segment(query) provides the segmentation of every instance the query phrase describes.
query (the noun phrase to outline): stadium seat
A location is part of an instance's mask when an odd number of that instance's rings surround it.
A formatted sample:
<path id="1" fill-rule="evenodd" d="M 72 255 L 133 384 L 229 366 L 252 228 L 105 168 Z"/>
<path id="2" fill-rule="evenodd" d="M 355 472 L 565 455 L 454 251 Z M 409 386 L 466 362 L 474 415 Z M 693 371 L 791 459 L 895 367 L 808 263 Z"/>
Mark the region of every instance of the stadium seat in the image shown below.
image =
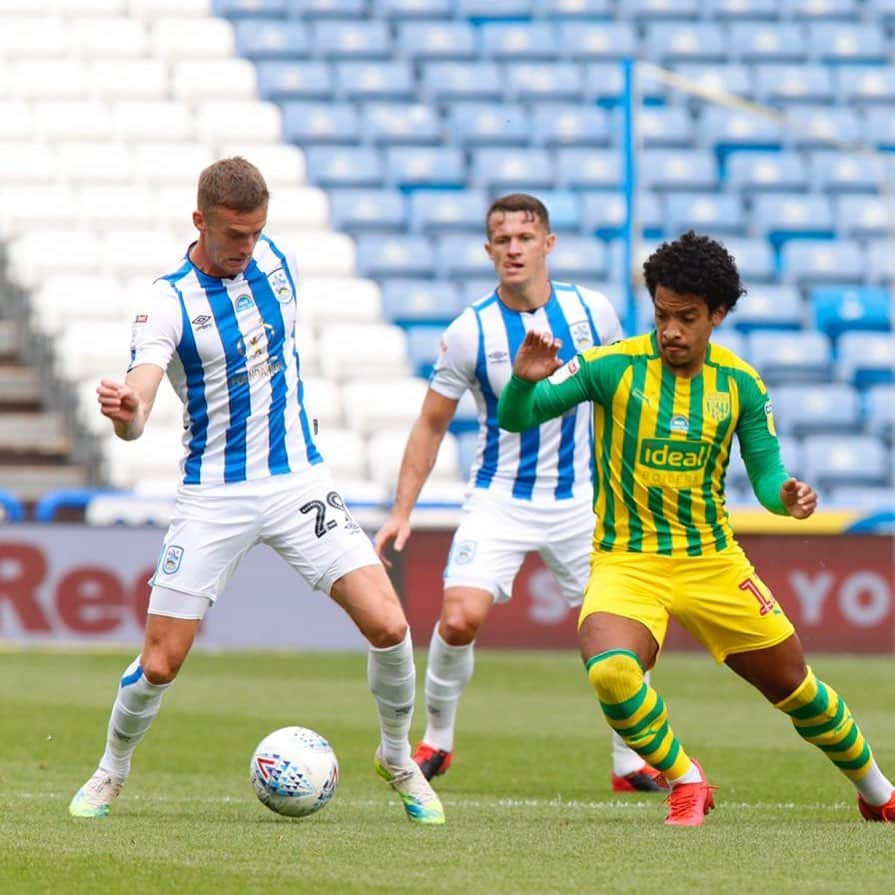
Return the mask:
<path id="1" fill-rule="evenodd" d="M 337 480 L 344 478 L 351 480 L 367 478 L 369 473 L 367 459 L 367 444 L 363 434 L 352 428 L 345 428 L 334 425 L 321 425 L 316 440 L 318 447 Z M 308 402 L 309 412 L 314 413 L 314 404 Z"/>
<path id="2" fill-rule="evenodd" d="M 663 65 L 686 62 L 706 62 L 721 63 L 726 62 L 730 55 L 726 33 L 716 22 L 667 22 L 651 20 L 645 26 L 643 46 L 648 52 L 649 56 Z"/>
<path id="3" fill-rule="evenodd" d="M 306 151 L 307 173 L 310 182 L 325 187 L 378 187 L 384 183 L 384 165 L 379 150 L 367 147 L 335 148 L 311 147 Z"/>
<path id="4" fill-rule="evenodd" d="M 149 184 L 195 184 L 196 171 L 201 171 L 215 159 L 209 146 L 199 142 L 155 142 L 135 145 L 131 153 L 131 163 L 129 168 L 123 165 L 119 173 L 121 183 L 132 179 Z M 101 178 L 94 175 L 93 171 L 83 179 L 110 181 L 115 170 L 111 162 L 109 168 Z M 89 165 L 82 159 L 72 159 L 70 163 L 79 165 L 79 175 L 87 175 Z M 104 156 L 112 155 L 110 162 L 114 159 L 115 147 L 110 145 L 111 153 L 98 152 L 95 159 L 97 165 Z M 266 170 L 268 183 L 272 182 L 272 172 Z M 256 164 L 262 164 L 258 158 L 253 157 Z"/>
<path id="5" fill-rule="evenodd" d="M 830 488 L 826 493 L 823 505 L 841 508 L 857 509 L 869 515 L 886 512 L 892 513 L 895 506 L 895 488 L 880 486 L 843 485 Z"/>
<path id="6" fill-rule="evenodd" d="M 318 231 L 301 229 L 291 232 L 286 230 L 280 234 L 282 245 L 292 247 L 299 260 L 302 277 L 320 276 L 339 277 L 353 276 L 355 272 L 355 247 L 353 241 L 346 235 L 330 231 Z"/>
<path id="7" fill-rule="evenodd" d="M 382 323 L 382 298 L 379 286 L 373 281 L 356 277 L 308 276 L 303 278 L 299 293 L 299 310 L 303 317 L 308 315 L 315 324 L 337 323 Z"/>
<path id="8" fill-rule="evenodd" d="M 872 284 L 886 284 L 895 281 L 891 240 L 887 238 L 870 240 L 865 247 L 866 272 L 865 281 Z"/>
<path id="9" fill-rule="evenodd" d="M 136 58 L 147 55 L 149 42 L 147 29 L 142 21 L 121 15 L 93 15 L 89 14 L 74 18 L 68 23 L 67 34 L 68 51 L 75 55 L 92 58 L 99 58 L 107 56 Z"/>
<path id="10" fill-rule="evenodd" d="M 806 315 L 805 308 L 798 289 L 790 285 L 768 284 L 759 284 L 748 289 L 748 293 L 737 304 L 729 319 L 741 332 L 749 332 L 755 329 L 799 330 L 803 327 Z"/>
<path id="11" fill-rule="evenodd" d="M 398 190 L 332 190 L 330 194 L 331 219 L 336 229 L 350 233 L 366 231 L 391 232 L 403 232 L 405 225 L 405 198 Z"/>
<path id="12" fill-rule="evenodd" d="M 539 190 L 538 197 L 548 210 L 551 229 L 556 233 L 569 232 L 578 232 L 581 228 L 581 212 L 579 195 L 572 191 L 563 189 Z"/>
<path id="13" fill-rule="evenodd" d="M 352 379 L 343 385 L 343 404 L 347 420 L 351 420 L 352 428 L 364 434 L 391 428 L 406 433 L 419 413 L 427 388 L 427 383 L 420 378 L 405 376 L 400 378 Z M 349 364 L 345 372 L 355 375 Z M 406 349 L 401 358 L 406 358 Z"/>
<path id="14" fill-rule="evenodd" d="M 837 344 L 836 376 L 839 380 L 853 384 L 857 389 L 865 389 L 876 384 L 891 384 L 895 379 L 895 337 L 891 333 L 865 332 L 858 330 L 849 330 L 841 335 Z"/>
<path id="15" fill-rule="evenodd" d="M 82 216 L 79 192 L 72 187 L 53 184 L 19 184 L 0 185 L 0 239 L 11 238 L 33 227 L 73 227 Z M 142 221 L 145 217 L 147 204 L 138 210 Z"/>
<path id="16" fill-rule="evenodd" d="M 101 272 L 100 248 L 96 239 L 89 232 L 39 227 L 19 235 L 6 246 L 7 274 L 24 287 L 33 287 L 50 275 L 57 273 L 84 274 L 96 274 Z M 45 250 L 49 244 L 54 247 L 52 253 Z M 86 344 L 93 344 L 91 338 Z"/>
<path id="17" fill-rule="evenodd" d="M 305 183 L 306 170 L 304 153 L 294 146 L 283 144 L 267 144 L 246 140 L 238 141 L 234 140 L 220 143 L 216 148 L 218 155 L 224 157 L 239 155 L 252 160 L 263 172 L 268 185 L 274 192 L 281 188 L 301 185 Z"/>
<path id="18" fill-rule="evenodd" d="M 142 478 L 170 476 L 172 471 L 178 468 L 183 452 L 180 436 L 180 426 L 162 427 L 149 427 L 140 438 L 133 441 L 123 441 L 110 435 L 102 441 L 103 460 L 107 482 L 120 489 L 132 489 Z"/>
<path id="19" fill-rule="evenodd" d="M 236 48 L 239 55 L 252 61 L 305 58 L 311 54 L 311 44 L 305 23 L 293 20 L 283 20 L 275 18 L 261 18 L 257 19 L 240 19 L 235 22 L 235 36 Z"/>
<path id="20" fill-rule="evenodd" d="M 825 286 L 812 289 L 808 297 L 813 327 L 825 333 L 835 342 L 842 333 L 850 330 L 871 331 L 886 331 L 891 329 L 890 302 L 888 290 L 878 287 Z"/>
<path id="21" fill-rule="evenodd" d="M 628 0 L 617 10 L 622 14 L 643 23 L 666 19 L 696 19 L 700 14 L 700 5 L 699 0 Z"/>
<path id="22" fill-rule="evenodd" d="M 405 327 L 408 350 L 408 357 L 412 372 L 416 375 L 428 380 L 438 356 L 443 327 L 422 324 Z"/>
<path id="23" fill-rule="evenodd" d="M 726 170 L 726 178 L 729 185 L 733 188 L 744 192 L 777 190 L 797 192 L 806 190 L 808 179 L 808 173 L 802 156 L 793 152 L 767 152 L 750 150 L 733 152 L 727 157 Z"/>
<path id="24" fill-rule="evenodd" d="M 864 142 L 868 143 L 876 149 L 888 152 L 895 150 L 895 112 L 891 106 L 876 106 L 874 107 L 866 107 L 859 112 L 859 127 Z"/>
<path id="25" fill-rule="evenodd" d="M 454 7 L 459 17 L 470 19 L 478 23 L 508 19 L 529 19 L 532 13 L 534 4 L 532 0 L 455 0 Z"/>
<path id="26" fill-rule="evenodd" d="M 463 21 L 427 21 L 423 22 L 409 21 L 403 18 L 398 22 L 398 32 L 396 47 L 399 55 L 415 60 L 470 60 L 476 57 L 477 53 L 476 31 L 470 23 Z"/>
<path id="27" fill-rule="evenodd" d="M 831 204 L 827 196 L 817 193 L 802 194 L 784 193 L 760 193 L 753 198 L 752 217 L 754 230 L 775 246 L 779 246 L 791 239 L 825 238 L 831 240 L 834 236 L 834 221 Z"/>
<path id="28" fill-rule="evenodd" d="M 341 392 L 341 388 L 337 382 L 327 377 L 302 375 L 302 401 L 309 415 L 314 419 L 318 421 L 320 430 L 326 432 L 342 425 L 344 421 Z"/>
<path id="29" fill-rule="evenodd" d="M 526 110 L 521 104 L 511 103 L 459 102 L 451 105 L 448 115 L 448 132 L 450 139 L 464 147 L 472 147 L 482 145 L 518 145 L 526 143 L 533 129 Z"/>
<path id="30" fill-rule="evenodd" d="M 689 111 L 681 105 L 675 106 L 663 106 L 645 107 L 638 116 L 637 127 L 637 138 L 642 146 L 648 148 L 664 147 L 691 148 L 693 141 L 694 123 Z"/>
<path id="31" fill-rule="evenodd" d="M 45 16 L 21 14 L 4 16 L 3 27 L 0 31 L 0 54 L 4 59 L 24 57 L 49 58 L 67 56 L 68 31 L 62 19 Z"/>
<path id="32" fill-rule="evenodd" d="M 513 62 L 504 64 L 504 91 L 511 100 L 524 102 L 543 101 L 581 101 L 590 87 L 582 76 L 581 67 L 573 63 L 557 62 L 552 63 L 540 62 Z"/>
<path id="33" fill-rule="evenodd" d="M 462 311 L 464 305 L 458 286 L 453 282 L 446 281 L 405 279 L 403 280 L 384 280 L 382 290 L 382 312 L 386 321 L 401 326 L 411 326 L 421 324 L 445 327 Z"/>
<path id="34" fill-rule="evenodd" d="M 333 70 L 329 63 L 318 61 L 295 61 L 290 60 L 262 60 L 256 65 L 258 92 L 262 99 L 278 101 L 291 99 L 314 100 L 327 100 L 333 96 L 335 88 Z"/>
<path id="35" fill-rule="evenodd" d="M 835 86 L 833 76 L 828 66 L 817 64 L 793 64 L 764 64 L 756 66 L 755 79 L 756 97 L 762 102 L 770 104 L 780 104 L 794 102 L 832 103 L 835 96 Z"/>
<path id="36" fill-rule="evenodd" d="M 747 338 L 743 333 L 734 328 L 733 323 L 734 315 L 730 315 L 721 326 L 714 329 L 711 338 L 712 343 L 723 346 L 745 361 L 751 363 Z"/>
<path id="37" fill-rule="evenodd" d="M 471 172 L 471 181 L 477 187 L 502 192 L 509 190 L 516 191 L 532 191 L 553 186 L 555 176 L 552 154 L 542 149 L 519 149 L 483 147 L 474 150 Z"/>
<path id="38" fill-rule="evenodd" d="M 695 87 L 711 93 L 723 92 L 750 99 L 754 93 L 754 78 L 752 66 L 728 62 L 724 64 L 688 63 L 681 63 L 673 66 L 675 73 L 691 82 Z"/>
<path id="39" fill-rule="evenodd" d="M 584 61 L 615 60 L 636 54 L 639 43 L 635 26 L 631 22 L 619 21 L 562 22 L 559 27 L 559 41 L 564 57 Z"/>
<path id="40" fill-rule="evenodd" d="M 547 22 L 486 22 L 478 28 L 480 54 L 485 59 L 493 59 L 497 61 L 533 60 L 553 60 L 558 54 L 560 49 L 553 26 Z"/>
<path id="41" fill-rule="evenodd" d="M 360 275 L 375 278 L 432 276 L 435 270 L 435 257 L 429 240 L 420 236 L 392 235 L 360 235 L 357 240 L 357 268 Z"/>
<path id="42" fill-rule="evenodd" d="M 752 488 L 742 455 L 739 438 L 735 437 L 731 443 L 731 449 L 725 481 L 726 485 L 738 491 L 746 491 L 751 492 Z M 781 458 L 785 468 L 790 474 L 798 477 L 801 472 L 801 446 L 799 440 L 793 436 L 785 435 L 778 436 Z"/>
<path id="43" fill-rule="evenodd" d="M 371 475 L 374 480 L 385 483 L 387 487 L 393 488 L 396 483 L 406 443 L 408 431 L 404 428 L 396 430 L 388 428 L 371 433 L 367 448 L 367 453 Z M 433 466 L 428 477 L 434 482 L 453 482 L 457 480 L 459 467 L 459 451 L 456 437 L 451 432 L 446 432 L 442 440 Z"/>
<path id="44" fill-rule="evenodd" d="M 257 142 L 279 143 L 283 137 L 282 116 L 280 107 L 274 103 L 252 100 L 211 100 L 202 103 L 195 116 L 195 125 L 198 138 L 209 145 L 217 145 L 232 134 L 234 121 L 240 122 L 240 127 L 252 135 L 252 139 Z"/>
<path id="45" fill-rule="evenodd" d="M 129 322 L 127 312 L 121 300 L 121 284 L 119 279 L 109 274 L 70 274 L 56 274 L 48 277 L 32 292 L 30 309 L 32 325 L 37 332 L 53 337 L 70 323 L 76 321 Z M 94 391 L 92 399 L 94 404 L 96 396 Z"/>
<path id="46" fill-rule="evenodd" d="M 483 239 L 478 234 L 474 236 L 451 234 L 436 236 L 436 268 L 444 276 L 455 278 L 478 277 L 488 276 L 493 270 L 493 265 L 483 246 Z"/>
<path id="47" fill-rule="evenodd" d="M 675 235 L 692 228 L 698 232 L 712 234 L 732 234 L 741 236 L 745 234 L 746 222 L 743 205 L 738 196 L 728 193 L 687 192 L 668 194 L 663 201 L 664 213 L 661 217 L 666 231 Z"/>
<path id="48" fill-rule="evenodd" d="M 235 49 L 235 38 L 233 24 L 225 19 L 208 16 L 183 17 L 179 16 L 153 16 L 149 23 L 149 37 L 152 56 L 173 61 L 203 57 L 208 61 L 217 60 L 225 60 L 232 56 Z"/>
<path id="49" fill-rule="evenodd" d="M 859 195 L 843 195 L 836 199 L 836 218 L 837 228 L 842 236 L 849 238 L 883 237 L 888 235 L 892 228 L 891 213 L 888 201 L 882 197 Z"/>
<path id="50" fill-rule="evenodd" d="M 87 61 L 84 73 L 87 91 L 92 95 L 105 99 L 113 99 L 120 98 L 166 100 L 171 99 L 172 79 L 169 66 L 159 59 L 134 59 L 100 58 Z M 44 75 L 51 78 L 55 76 L 51 70 Z M 79 85 L 74 92 L 84 92 Z"/>
<path id="51" fill-rule="evenodd" d="M 891 458 L 882 443 L 872 435 L 819 435 L 807 437 L 803 443 L 803 454 L 806 480 L 821 489 L 832 489 L 843 486 L 866 485 L 892 486 L 892 469 Z"/>
<path id="52" fill-rule="evenodd" d="M 542 0 L 541 7 L 542 15 L 553 19 L 562 20 L 570 19 L 586 21 L 592 19 L 609 18 L 612 12 L 612 0 Z"/>
<path id="53" fill-rule="evenodd" d="M 586 192 L 582 194 L 581 226 L 585 233 L 591 233 L 605 240 L 615 239 L 623 235 L 625 223 L 626 208 L 624 198 L 617 193 L 595 192 Z M 652 238 L 659 235 L 663 228 L 663 218 L 659 201 L 654 192 L 641 192 L 636 203 L 636 216 L 643 234 Z"/>
<path id="54" fill-rule="evenodd" d="M 746 283 L 763 282 L 768 282 L 776 279 L 776 274 L 772 249 L 767 241 L 760 239 L 733 237 L 725 237 L 722 241 L 735 260 L 742 278 Z"/>
<path id="55" fill-rule="evenodd" d="M 810 153 L 810 178 L 813 188 L 825 192 L 833 193 L 846 192 L 878 192 L 887 181 L 886 164 L 883 159 L 867 154 L 858 157 L 854 154 L 842 151 L 818 151 Z"/>
<path id="56" fill-rule="evenodd" d="M 441 123 L 436 111 L 432 107 L 418 103 L 390 103 L 371 102 L 363 104 L 362 127 L 364 138 L 381 145 L 388 144 L 438 144 L 441 139 Z"/>
<path id="57" fill-rule="evenodd" d="M 724 21 L 744 21 L 754 19 L 761 21 L 776 20 L 780 14 L 780 0 L 707 0 L 704 6 L 709 17 L 714 20 Z"/>
<path id="58" fill-rule="evenodd" d="M 783 131 L 787 145 L 799 148 L 832 148 L 838 143 L 858 143 L 862 137 L 864 126 L 854 109 L 837 107 L 820 107 L 814 103 L 804 105 L 789 105 L 785 110 L 785 124 Z"/>
<path id="59" fill-rule="evenodd" d="M 832 372 L 832 349 L 826 335 L 816 331 L 788 332 L 755 330 L 748 337 L 748 347 L 747 354 L 750 362 L 769 384 L 829 382 Z"/>
<path id="60" fill-rule="evenodd" d="M 881 26 L 875 23 L 850 23 L 838 21 L 812 22 L 808 25 L 808 41 L 813 57 L 824 63 L 848 63 L 881 64 L 887 62 L 890 57 L 890 48 L 889 39 Z"/>
<path id="61" fill-rule="evenodd" d="M 374 20 L 318 20 L 312 25 L 311 42 L 315 53 L 329 59 L 368 59 L 385 60 L 391 57 L 391 41 L 388 27 L 385 22 Z"/>
<path id="62" fill-rule="evenodd" d="M 838 104 L 845 106 L 885 103 L 895 103 L 895 69 L 891 66 L 850 65 L 844 64 L 837 67 L 835 73 Z"/>
<path id="63" fill-rule="evenodd" d="M 864 282 L 865 268 L 864 256 L 859 243 L 842 240 L 834 241 L 828 240 L 794 239 L 787 242 L 781 249 L 781 275 L 786 281 L 795 282 L 804 287 L 819 283 L 860 283 Z"/>
<path id="64" fill-rule="evenodd" d="M 766 62 L 788 62 L 801 63 L 806 61 L 809 55 L 806 31 L 803 25 L 791 22 L 735 21 L 729 25 L 729 46 L 734 60 L 747 63 Z"/>
<path id="65" fill-rule="evenodd" d="M 557 243 L 549 257 L 549 269 L 553 278 L 560 281 L 580 283 L 587 285 L 607 279 L 609 275 L 609 261 L 604 243 L 592 237 L 564 235 Z"/>
<path id="66" fill-rule="evenodd" d="M 420 189 L 413 192 L 410 197 L 409 216 L 409 225 L 413 231 L 427 233 L 458 231 L 481 233 L 484 224 L 485 214 L 489 204 L 485 193 L 478 190 L 428 190 Z"/>
<path id="67" fill-rule="evenodd" d="M 717 166 L 714 156 L 707 150 L 645 149 L 640 155 L 640 176 L 645 186 L 658 190 L 710 190 L 716 187 L 718 180 Z"/>
<path id="68" fill-rule="evenodd" d="M 388 147 L 386 151 L 386 178 L 388 183 L 402 188 L 462 188 L 465 184 L 465 170 L 463 154 L 458 149 L 437 147 Z"/>
<path id="69" fill-rule="evenodd" d="M 331 323 L 321 328 L 318 338 L 320 369 L 322 375 L 343 382 L 350 378 L 363 378 L 372 379 L 406 375 L 408 371 L 406 335 L 401 328 L 381 323 Z M 349 407 L 347 389 L 345 385 L 342 395 L 346 418 L 350 422 L 356 409 Z M 385 403 L 381 399 L 383 392 L 380 396 L 380 407 Z"/>
<path id="70" fill-rule="evenodd" d="M 442 103 L 466 100 L 483 100 L 498 101 L 504 99 L 504 91 L 500 68 L 496 63 L 480 61 L 470 62 L 456 62 L 429 61 L 422 63 L 422 73 L 420 83 L 420 100 Z"/>
<path id="71" fill-rule="evenodd" d="M 160 141 L 164 142 L 180 140 L 185 142 L 192 141 L 196 136 L 194 116 L 191 106 L 187 102 L 157 99 L 144 99 L 124 98 L 111 101 L 112 130 L 116 138 L 130 144 Z"/>
<path id="72" fill-rule="evenodd" d="M 354 19 L 362 17 L 367 11 L 367 0 L 287 0 L 289 16 L 295 18 L 299 17 L 316 18 L 334 17 L 344 19 Z"/>
<path id="73" fill-rule="evenodd" d="M 355 144 L 359 142 L 360 124 L 355 105 L 348 103 L 286 100 L 279 103 L 282 113 L 282 136 L 284 141 L 301 146 L 313 144 Z"/>
<path id="74" fill-rule="evenodd" d="M 849 385 L 842 383 L 820 383 L 816 384 L 790 384 L 776 385 L 771 392 L 773 402 L 775 423 L 780 433 L 799 437 L 821 433 L 837 433 L 850 434 L 860 430 L 861 408 L 858 392 Z"/>
<path id="75" fill-rule="evenodd" d="M 20 98 L 15 98 L 4 96 L 0 101 L 0 141 L 19 141 L 24 145 L 24 141 L 28 140 L 30 142 L 34 134 L 34 124 L 33 105 Z M 0 67 L 0 84 L 4 83 L 4 72 Z M 4 145 L 0 142 L 0 146 Z"/>
<path id="76" fill-rule="evenodd" d="M 622 100 L 624 87 L 622 70 L 617 62 L 589 62 L 584 64 L 583 87 L 585 102 L 590 102 L 610 108 L 618 105 Z M 642 71 L 637 87 L 645 105 L 660 105 L 667 101 L 668 88 L 659 80 L 654 77 L 647 71 Z"/>
<path id="77" fill-rule="evenodd" d="M 51 142 L 59 140 L 110 140 L 113 130 L 113 122 L 111 112 L 107 103 L 95 100 L 37 100 L 31 105 L 33 135 Z"/>
<path id="78" fill-rule="evenodd" d="M 575 104 L 561 103 L 535 103 L 530 129 L 527 134 L 535 145 L 556 146 L 607 146 L 611 139 L 609 123 L 605 110 L 595 107 L 581 107 Z"/>
<path id="79" fill-rule="evenodd" d="M 895 437 L 895 384 L 878 384 L 868 388 L 865 395 L 865 425 L 868 433 L 880 437 L 891 446 Z"/>
<path id="80" fill-rule="evenodd" d="M 702 110 L 697 127 L 700 144 L 712 147 L 723 161 L 733 150 L 779 150 L 783 143 L 781 127 L 777 121 L 721 106 L 710 106 Z"/>
<path id="81" fill-rule="evenodd" d="M 344 61 L 335 63 L 336 83 L 337 94 L 349 100 L 396 100 L 409 101 L 415 98 L 414 76 L 409 63 L 398 61 L 383 62 L 379 61 Z"/>
<path id="82" fill-rule="evenodd" d="M 808 21 L 827 21 L 831 20 L 844 21 L 856 21 L 859 15 L 858 0 L 783 0 L 782 9 L 788 17 Z"/>

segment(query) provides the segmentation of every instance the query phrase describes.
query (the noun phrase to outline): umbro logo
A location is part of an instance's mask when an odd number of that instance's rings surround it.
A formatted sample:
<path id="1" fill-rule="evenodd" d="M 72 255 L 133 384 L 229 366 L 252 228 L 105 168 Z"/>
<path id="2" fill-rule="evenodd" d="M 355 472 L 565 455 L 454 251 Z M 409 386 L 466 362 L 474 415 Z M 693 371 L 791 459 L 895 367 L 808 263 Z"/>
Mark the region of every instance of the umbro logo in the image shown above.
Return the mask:
<path id="1" fill-rule="evenodd" d="M 195 328 L 200 330 L 209 327 L 213 318 L 209 315 L 199 315 L 191 321 L 192 324 Z"/>

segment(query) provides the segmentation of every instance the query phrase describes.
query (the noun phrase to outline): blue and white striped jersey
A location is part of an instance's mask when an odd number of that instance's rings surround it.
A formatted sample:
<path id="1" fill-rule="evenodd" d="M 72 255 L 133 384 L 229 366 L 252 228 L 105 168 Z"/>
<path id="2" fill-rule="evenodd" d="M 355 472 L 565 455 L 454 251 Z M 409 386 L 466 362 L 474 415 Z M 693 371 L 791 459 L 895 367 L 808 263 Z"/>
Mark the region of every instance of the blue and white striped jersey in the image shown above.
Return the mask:
<path id="1" fill-rule="evenodd" d="M 552 282 L 552 294 L 546 305 L 532 312 L 511 311 L 494 292 L 466 308 L 449 326 L 443 335 L 441 349 L 429 386 L 447 398 L 458 399 L 470 388 L 477 404 L 480 425 L 476 454 L 470 473 L 470 487 L 499 490 L 520 499 L 537 501 L 586 497 L 592 494 L 592 414 L 590 404 L 581 404 L 564 416 L 521 434 L 500 430 L 497 421 L 497 399 L 511 376 L 513 360 L 527 331 L 549 332 L 563 341 L 559 356 L 565 363 L 587 348 L 621 339 L 621 324 L 609 300 L 600 293 L 570 284 Z"/>
<path id="2" fill-rule="evenodd" d="M 322 460 L 315 445 L 303 403 L 300 363 L 295 340 L 296 304 L 296 265 L 263 234 L 244 273 L 234 278 L 216 278 L 203 273 L 185 256 L 175 270 L 155 281 L 153 292 L 134 320 L 130 369 L 148 362 L 164 369 L 184 406 L 184 457 L 182 461 L 183 484 L 214 484 L 258 479 L 301 470 Z"/>

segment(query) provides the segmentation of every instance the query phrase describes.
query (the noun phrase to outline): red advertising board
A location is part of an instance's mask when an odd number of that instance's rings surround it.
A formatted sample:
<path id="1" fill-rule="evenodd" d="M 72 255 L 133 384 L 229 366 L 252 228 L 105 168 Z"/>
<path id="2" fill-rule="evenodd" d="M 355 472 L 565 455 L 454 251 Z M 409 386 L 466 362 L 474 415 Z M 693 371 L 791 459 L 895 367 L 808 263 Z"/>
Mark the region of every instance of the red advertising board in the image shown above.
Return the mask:
<path id="1" fill-rule="evenodd" d="M 759 573 L 795 625 L 808 651 L 891 653 L 895 650 L 895 611 L 893 607 L 893 538 L 866 535 L 742 535 L 738 539 Z M 481 646 L 504 647 L 574 648 L 577 612 L 564 603 L 550 573 L 537 555 L 529 556 L 516 579 L 512 601 L 495 607 L 476 642 Z M 416 531 L 404 551 L 401 590 L 417 643 L 425 642 L 439 613 L 442 589 L 442 573 L 452 534 L 444 531 Z M 667 649 L 701 649 L 688 633 L 672 622 L 666 644 Z"/>

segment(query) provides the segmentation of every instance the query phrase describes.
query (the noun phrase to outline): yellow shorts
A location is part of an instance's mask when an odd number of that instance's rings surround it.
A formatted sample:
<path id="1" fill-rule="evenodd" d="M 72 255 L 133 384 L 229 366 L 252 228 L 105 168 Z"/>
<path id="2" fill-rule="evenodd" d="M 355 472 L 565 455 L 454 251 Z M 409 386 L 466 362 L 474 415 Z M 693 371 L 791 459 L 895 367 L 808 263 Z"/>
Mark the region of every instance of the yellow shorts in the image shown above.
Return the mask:
<path id="1" fill-rule="evenodd" d="M 722 663 L 729 654 L 771 647 L 787 639 L 795 629 L 739 546 L 734 545 L 717 554 L 694 557 L 670 557 L 651 554 L 596 552 L 592 557 L 591 573 L 579 617 L 579 628 L 587 616 L 597 612 L 606 612 L 639 621 L 649 629 L 661 649 L 666 634 L 669 615 L 674 618 L 708 649 L 718 663 Z"/>

